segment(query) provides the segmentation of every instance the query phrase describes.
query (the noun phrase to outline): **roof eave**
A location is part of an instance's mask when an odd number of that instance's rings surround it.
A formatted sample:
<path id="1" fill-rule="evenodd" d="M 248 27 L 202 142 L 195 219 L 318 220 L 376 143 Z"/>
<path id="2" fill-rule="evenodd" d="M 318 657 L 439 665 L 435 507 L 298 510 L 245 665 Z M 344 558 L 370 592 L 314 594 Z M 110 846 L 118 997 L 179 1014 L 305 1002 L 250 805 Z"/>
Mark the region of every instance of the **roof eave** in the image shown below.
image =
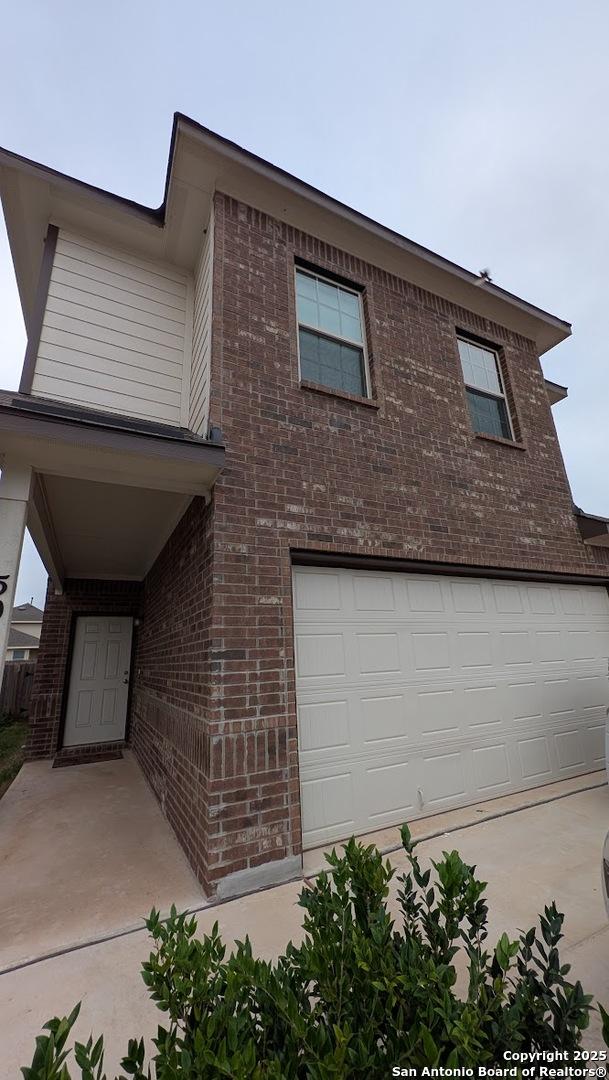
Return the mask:
<path id="1" fill-rule="evenodd" d="M 99 210 L 106 208 L 109 213 L 124 213 L 159 228 L 165 228 L 169 216 L 168 211 L 172 201 L 180 135 L 198 140 L 215 153 L 294 193 L 301 198 L 357 228 L 363 230 L 429 268 L 425 273 L 436 271 L 450 287 L 450 279 L 461 282 L 460 288 L 483 290 L 491 302 L 497 302 L 505 312 L 504 324 L 510 325 L 509 310 L 519 312 L 529 332 L 523 334 L 535 340 L 541 354 L 571 335 L 571 324 L 488 281 L 387 227 L 275 165 L 178 112 L 174 114 L 163 201 L 159 207 L 152 208 L 72 177 L 8 150 L 0 148 L 0 166 L 59 186 L 68 192 L 77 192 L 81 197 L 95 201 Z M 19 281 L 20 294 L 26 315 L 29 307 L 28 298 L 34 273 L 32 269 L 26 287 Z M 7 214 L 7 224 L 16 264 L 12 232 Z M 18 278 L 22 275 L 18 266 Z"/>
<path id="2" fill-rule="evenodd" d="M 551 405 L 555 405 L 568 397 L 568 388 L 551 380 L 546 379 L 544 380 L 548 399 Z"/>
<path id="3" fill-rule="evenodd" d="M 548 342 L 539 352 L 544 352 L 570 336 L 572 332 L 572 324 L 504 289 L 408 238 L 337 199 L 323 192 L 278 166 L 269 162 L 180 112 L 175 112 L 165 189 L 164 206 L 168 203 L 180 128 L 191 131 L 214 148 L 222 147 L 228 156 L 245 162 L 257 172 L 298 192 L 348 218 L 361 227 L 383 238 L 440 270 L 444 271 L 477 288 L 482 288 L 491 295 L 545 324 L 548 329 Z"/>
<path id="4" fill-rule="evenodd" d="M 592 546 L 609 547 L 609 519 L 599 516 L 590 514 L 583 511 L 577 507 L 574 507 L 574 512 L 582 540 L 587 544 Z"/>
<path id="5" fill-rule="evenodd" d="M 148 207 L 135 201 L 64 173 L 0 146 L 0 167 L 18 168 L 21 172 L 37 177 L 43 177 L 58 184 L 77 188 L 90 197 L 110 203 L 114 207 L 119 207 L 129 213 L 135 214 L 144 218 L 152 223 L 162 227 L 164 223 L 165 211 L 165 202 L 156 208 Z"/>

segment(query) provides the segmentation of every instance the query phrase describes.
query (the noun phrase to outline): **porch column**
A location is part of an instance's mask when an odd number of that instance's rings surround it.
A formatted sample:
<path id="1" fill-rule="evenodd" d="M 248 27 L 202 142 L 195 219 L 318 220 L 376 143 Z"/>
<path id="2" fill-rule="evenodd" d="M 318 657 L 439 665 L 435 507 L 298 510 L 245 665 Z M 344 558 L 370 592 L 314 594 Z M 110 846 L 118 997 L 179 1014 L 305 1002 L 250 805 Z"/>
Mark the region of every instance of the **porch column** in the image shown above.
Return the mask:
<path id="1" fill-rule="evenodd" d="M 31 467 L 5 460 L 1 463 L 0 484 L 0 687 L 2 681 L 13 606 L 27 516 L 28 503 L 32 485 L 32 471 Z"/>

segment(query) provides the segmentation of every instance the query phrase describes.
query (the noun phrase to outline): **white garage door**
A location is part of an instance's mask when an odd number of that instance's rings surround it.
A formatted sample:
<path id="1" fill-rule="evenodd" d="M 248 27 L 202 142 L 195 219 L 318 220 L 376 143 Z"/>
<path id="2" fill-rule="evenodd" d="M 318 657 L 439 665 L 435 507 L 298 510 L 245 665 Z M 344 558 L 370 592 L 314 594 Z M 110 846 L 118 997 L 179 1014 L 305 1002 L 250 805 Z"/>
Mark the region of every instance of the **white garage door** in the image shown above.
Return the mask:
<path id="1" fill-rule="evenodd" d="M 304 845 L 311 847 L 456 806 L 482 800 L 603 767 L 605 718 L 609 699 L 609 597 L 605 587 L 545 584 L 470 578 L 302 567 L 294 569 L 294 597 L 299 746 Z"/>

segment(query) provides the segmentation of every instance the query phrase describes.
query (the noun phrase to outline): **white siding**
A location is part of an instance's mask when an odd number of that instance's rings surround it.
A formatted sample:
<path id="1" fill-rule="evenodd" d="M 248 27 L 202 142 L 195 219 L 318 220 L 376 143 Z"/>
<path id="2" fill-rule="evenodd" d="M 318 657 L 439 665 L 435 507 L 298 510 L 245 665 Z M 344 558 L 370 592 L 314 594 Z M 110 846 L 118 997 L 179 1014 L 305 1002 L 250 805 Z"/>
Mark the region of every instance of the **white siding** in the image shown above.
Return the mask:
<path id="1" fill-rule="evenodd" d="M 193 331 L 189 427 L 197 434 L 206 435 L 209 416 L 209 399 L 213 268 L 213 217 L 205 236 L 195 275 L 194 288 L 194 326 Z"/>
<path id="2" fill-rule="evenodd" d="M 40 640 L 42 623 L 22 622 L 11 620 L 11 628 L 20 632 L 22 632 Z"/>
<path id="3" fill-rule="evenodd" d="M 60 230 L 55 254 L 32 391 L 45 397 L 178 426 L 185 422 L 181 409 L 185 364 L 185 348 L 191 348 L 187 327 L 190 281 L 188 275 L 172 267 L 103 245 L 97 241 Z"/>

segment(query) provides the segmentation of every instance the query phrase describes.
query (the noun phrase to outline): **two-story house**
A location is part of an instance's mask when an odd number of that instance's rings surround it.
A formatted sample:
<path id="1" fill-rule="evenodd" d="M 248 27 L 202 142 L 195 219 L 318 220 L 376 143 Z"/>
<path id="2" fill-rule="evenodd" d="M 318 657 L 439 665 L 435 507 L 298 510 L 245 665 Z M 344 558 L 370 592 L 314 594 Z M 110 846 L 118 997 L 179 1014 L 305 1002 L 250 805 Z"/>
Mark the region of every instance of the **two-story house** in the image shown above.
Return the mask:
<path id="1" fill-rule="evenodd" d="M 602 767 L 609 649 L 608 522 L 575 511 L 549 406 L 566 392 L 544 380 L 538 357 L 570 335 L 570 325 L 403 237 L 179 114 L 174 123 L 163 205 L 152 210 L 5 151 L 0 154 L 1 192 L 28 336 L 21 390 L 1 392 L 0 575 L 9 612 L 26 521 L 50 576 L 33 697 L 30 756 L 62 762 L 96 761 L 130 746 L 206 890 L 223 897 L 296 875 L 306 848 Z"/>

